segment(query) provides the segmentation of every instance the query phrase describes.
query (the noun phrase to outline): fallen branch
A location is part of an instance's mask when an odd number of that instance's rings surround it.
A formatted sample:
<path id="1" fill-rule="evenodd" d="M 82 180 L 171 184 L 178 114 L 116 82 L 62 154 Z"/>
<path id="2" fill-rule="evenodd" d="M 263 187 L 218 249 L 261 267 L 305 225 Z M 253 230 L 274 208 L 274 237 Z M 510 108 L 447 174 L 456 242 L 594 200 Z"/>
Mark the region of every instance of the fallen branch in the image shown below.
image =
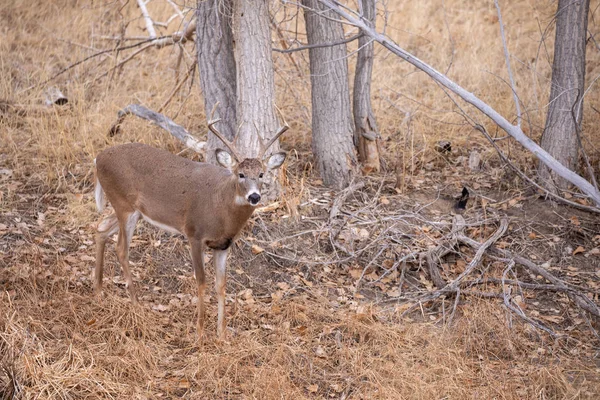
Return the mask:
<path id="1" fill-rule="evenodd" d="M 499 255 L 505 260 L 514 260 L 517 264 L 521 265 L 535 274 L 541 276 L 558 287 L 562 291 L 567 292 L 569 298 L 573 301 L 580 307 L 596 317 L 600 318 L 600 308 L 582 292 L 582 288 L 580 288 L 565 282 L 556 277 L 544 268 L 521 256 L 514 254 L 509 251 L 492 246 L 491 251 L 494 254 Z M 463 236 L 458 239 L 464 243 L 474 248 L 479 246 L 478 242 L 465 236 Z"/>
<path id="2" fill-rule="evenodd" d="M 540 185 L 531 178 L 529 177 L 510 161 L 504 153 L 498 146 L 494 140 L 483 126 L 477 124 L 473 127 L 481 132 L 494 148 L 502 160 L 516 173 L 524 180 L 544 193 L 546 196 L 551 197 L 560 203 L 589 212 L 600 213 L 600 209 L 596 207 L 587 206 L 567 199 L 553 192 L 548 190 Z"/>
<path id="3" fill-rule="evenodd" d="M 184 144 L 185 146 L 198 153 L 204 153 L 206 146 L 206 142 L 199 141 L 191 135 L 189 134 L 187 130 L 164 115 L 153 111 L 143 106 L 136 104 L 132 104 L 119 111 L 117 121 L 110 127 L 109 136 L 113 136 L 120 131 L 120 126 L 127 115 L 135 115 L 141 118 L 151 121 L 168 132 Z"/>
<path id="4" fill-rule="evenodd" d="M 510 296 L 511 292 L 511 287 L 504 284 L 505 279 L 507 274 L 514 266 L 515 262 L 511 260 L 508 265 L 503 272 L 502 280 L 503 282 L 503 302 L 506 307 L 516 315 L 528 323 L 537 328 L 546 332 L 555 338 L 560 337 L 560 336 L 550 329 L 541 323 L 527 316 L 524 312 L 519 305 L 513 302 Z"/>
<path id="5" fill-rule="evenodd" d="M 420 297 L 418 302 L 402 313 L 403 316 L 411 312 L 421 303 L 431 301 L 449 293 L 456 293 L 458 290 L 462 282 L 479 264 L 486 250 L 494 244 L 498 239 L 504 235 L 508 227 L 508 220 L 504 218 L 500 220 L 500 225 L 498 228 L 483 244 L 471 239 L 473 242 L 477 243 L 477 246 L 471 246 L 476 248 L 476 252 L 472 259 L 461 274 L 455 279 L 441 289 L 428 293 Z M 460 215 L 454 215 L 453 230 L 457 232 L 461 231 L 460 227 L 465 225 L 464 218 Z M 457 237 L 460 241 L 463 236 L 462 236 L 457 233 Z"/>

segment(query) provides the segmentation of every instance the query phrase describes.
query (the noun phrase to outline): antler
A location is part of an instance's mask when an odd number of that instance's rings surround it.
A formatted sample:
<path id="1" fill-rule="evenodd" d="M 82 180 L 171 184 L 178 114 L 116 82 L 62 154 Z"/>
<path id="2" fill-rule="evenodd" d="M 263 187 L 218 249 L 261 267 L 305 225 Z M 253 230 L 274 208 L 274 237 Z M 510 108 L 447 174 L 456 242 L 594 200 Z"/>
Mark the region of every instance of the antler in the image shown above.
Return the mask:
<path id="1" fill-rule="evenodd" d="M 243 161 L 234 145 L 234 144 L 225 138 L 214 126 L 218 122 L 220 121 L 220 118 L 214 119 L 214 114 L 219 103 L 218 101 L 214 106 L 211 112 L 211 116 L 208 125 L 209 130 L 223 142 L 229 149 L 234 157 L 239 162 Z"/>
<path id="2" fill-rule="evenodd" d="M 283 126 L 281 126 L 276 134 L 271 138 L 267 144 L 261 143 L 262 147 L 262 152 L 259 158 L 262 158 L 266 152 L 279 137 L 290 128 L 286 121 L 282 113 L 279 108 L 275 105 L 276 110 L 277 110 L 280 117 L 283 122 Z"/>

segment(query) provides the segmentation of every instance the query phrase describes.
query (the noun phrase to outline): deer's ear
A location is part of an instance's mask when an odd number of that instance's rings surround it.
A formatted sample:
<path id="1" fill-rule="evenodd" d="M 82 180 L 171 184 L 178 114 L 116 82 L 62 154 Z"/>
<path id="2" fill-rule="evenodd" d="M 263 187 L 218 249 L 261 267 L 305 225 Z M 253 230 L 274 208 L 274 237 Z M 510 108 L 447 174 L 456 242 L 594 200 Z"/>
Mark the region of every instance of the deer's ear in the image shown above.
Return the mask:
<path id="1" fill-rule="evenodd" d="M 268 169 L 276 169 L 280 167 L 286 159 L 287 153 L 283 152 L 273 153 L 267 160 L 267 165 Z"/>
<path id="2" fill-rule="evenodd" d="M 223 167 L 231 171 L 236 167 L 237 163 L 231 155 L 226 151 L 221 149 L 217 149 L 215 153 L 216 153 L 216 158 L 218 163 Z"/>

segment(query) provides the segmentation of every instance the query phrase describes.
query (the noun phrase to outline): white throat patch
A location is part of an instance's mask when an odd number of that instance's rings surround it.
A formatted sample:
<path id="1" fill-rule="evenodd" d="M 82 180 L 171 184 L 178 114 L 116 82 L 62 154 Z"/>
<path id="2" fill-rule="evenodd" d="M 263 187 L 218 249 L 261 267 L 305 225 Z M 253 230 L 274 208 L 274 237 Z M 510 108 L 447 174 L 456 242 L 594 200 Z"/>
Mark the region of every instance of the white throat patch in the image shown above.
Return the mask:
<path id="1" fill-rule="evenodd" d="M 241 206 L 245 205 L 249 205 L 250 204 L 246 199 L 246 198 L 242 196 L 236 195 L 235 198 L 235 204 Z"/>

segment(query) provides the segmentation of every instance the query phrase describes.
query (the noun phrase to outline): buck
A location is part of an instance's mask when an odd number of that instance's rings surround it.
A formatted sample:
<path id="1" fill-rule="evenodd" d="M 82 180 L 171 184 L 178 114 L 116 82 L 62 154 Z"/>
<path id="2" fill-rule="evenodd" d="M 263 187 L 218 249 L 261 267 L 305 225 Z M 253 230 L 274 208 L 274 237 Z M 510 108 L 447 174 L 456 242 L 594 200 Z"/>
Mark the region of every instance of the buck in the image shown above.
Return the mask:
<path id="1" fill-rule="evenodd" d="M 197 162 L 174 155 L 169 152 L 138 143 L 125 144 L 109 148 L 96 157 L 96 175 L 95 198 L 98 210 L 102 212 L 107 197 L 115 212 L 98 223 L 96 238 L 95 292 L 100 293 L 102 286 L 105 246 L 108 238 L 118 232 L 117 254 L 132 302 L 137 303 L 137 297 L 129 266 L 129 246 L 137 221 L 141 218 L 164 230 L 185 235 L 190 243 L 193 268 L 197 284 L 197 324 L 199 335 L 203 333 L 205 310 L 204 298 L 205 286 L 204 255 L 206 248 L 212 249 L 216 273 L 216 290 L 218 301 L 217 335 L 222 339 L 225 333 L 225 303 L 226 269 L 228 249 L 235 240 L 260 201 L 263 177 L 268 171 L 280 168 L 286 157 L 286 152 L 277 152 L 263 160 L 266 151 L 288 128 L 286 122 L 266 145 L 260 140 L 261 152 L 258 158 L 242 158 L 233 143 L 224 138 L 214 126 L 220 120 L 211 118 L 208 127 L 226 146 L 230 151 L 216 149 L 216 158 L 220 166 Z"/>

